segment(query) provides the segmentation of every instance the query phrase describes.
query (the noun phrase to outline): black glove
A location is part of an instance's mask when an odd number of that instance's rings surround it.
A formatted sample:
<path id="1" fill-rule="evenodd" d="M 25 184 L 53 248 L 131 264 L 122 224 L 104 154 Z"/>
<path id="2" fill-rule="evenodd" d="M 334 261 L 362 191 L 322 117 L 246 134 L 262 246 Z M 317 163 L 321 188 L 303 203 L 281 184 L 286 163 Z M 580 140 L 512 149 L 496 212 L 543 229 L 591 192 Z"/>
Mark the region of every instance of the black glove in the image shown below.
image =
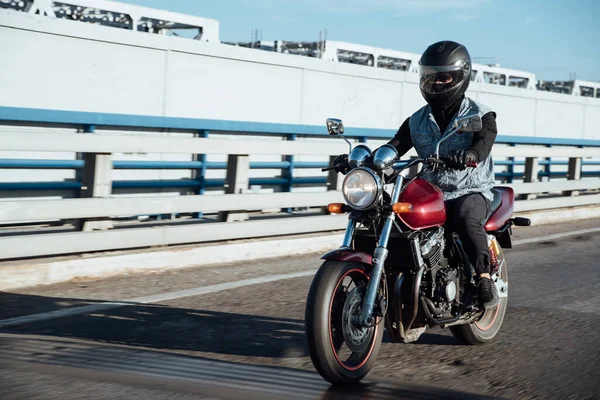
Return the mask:
<path id="1" fill-rule="evenodd" d="M 338 156 L 337 156 L 333 164 L 335 167 L 335 171 L 339 173 L 346 174 L 349 172 L 348 155 L 346 154 L 342 154 Z"/>
<path id="2" fill-rule="evenodd" d="M 449 167 L 461 170 L 463 170 L 470 166 L 476 166 L 479 160 L 477 154 L 474 150 L 455 150 L 450 152 L 448 158 L 450 162 Z"/>

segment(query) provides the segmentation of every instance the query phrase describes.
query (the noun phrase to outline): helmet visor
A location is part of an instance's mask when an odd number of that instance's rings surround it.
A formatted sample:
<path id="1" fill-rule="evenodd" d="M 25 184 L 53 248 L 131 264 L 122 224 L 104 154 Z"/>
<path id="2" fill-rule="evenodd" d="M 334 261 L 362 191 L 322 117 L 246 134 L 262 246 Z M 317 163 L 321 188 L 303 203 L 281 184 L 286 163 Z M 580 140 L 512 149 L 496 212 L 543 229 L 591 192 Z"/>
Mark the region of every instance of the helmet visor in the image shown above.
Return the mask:
<path id="1" fill-rule="evenodd" d="M 465 81 L 469 79 L 469 66 L 467 61 L 458 66 L 420 66 L 421 72 L 420 86 L 423 91 L 430 94 L 440 94 L 449 92 L 461 86 Z"/>

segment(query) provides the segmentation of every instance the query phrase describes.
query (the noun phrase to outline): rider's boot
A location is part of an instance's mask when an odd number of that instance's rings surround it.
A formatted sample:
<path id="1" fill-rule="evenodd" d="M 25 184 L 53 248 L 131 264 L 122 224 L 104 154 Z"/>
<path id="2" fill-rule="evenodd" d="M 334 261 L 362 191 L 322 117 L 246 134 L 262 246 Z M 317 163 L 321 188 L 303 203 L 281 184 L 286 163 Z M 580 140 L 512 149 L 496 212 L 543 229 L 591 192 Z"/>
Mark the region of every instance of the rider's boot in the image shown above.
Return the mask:
<path id="1" fill-rule="evenodd" d="M 481 306 L 485 308 L 486 310 L 495 308 L 499 303 L 499 298 L 495 284 L 492 279 L 485 277 L 480 277 L 478 285 L 479 289 L 479 298 Z"/>

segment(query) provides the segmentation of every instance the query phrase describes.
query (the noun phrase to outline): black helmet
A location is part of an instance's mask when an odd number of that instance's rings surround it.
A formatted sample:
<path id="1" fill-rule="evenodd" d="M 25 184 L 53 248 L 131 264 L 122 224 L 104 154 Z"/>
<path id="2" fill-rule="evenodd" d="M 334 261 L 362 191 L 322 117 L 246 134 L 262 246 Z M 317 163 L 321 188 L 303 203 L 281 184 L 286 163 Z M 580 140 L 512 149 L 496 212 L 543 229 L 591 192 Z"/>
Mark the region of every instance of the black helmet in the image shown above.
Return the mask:
<path id="1" fill-rule="evenodd" d="M 441 41 L 431 45 L 425 50 L 419 62 L 420 68 L 420 89 L 423 96 L 428 104 L 442 107 L 446 107 L 452 104 L 463 96 L 469 86 L 471 71 L 471 58 L 465 46 L 452 41 Z"/>

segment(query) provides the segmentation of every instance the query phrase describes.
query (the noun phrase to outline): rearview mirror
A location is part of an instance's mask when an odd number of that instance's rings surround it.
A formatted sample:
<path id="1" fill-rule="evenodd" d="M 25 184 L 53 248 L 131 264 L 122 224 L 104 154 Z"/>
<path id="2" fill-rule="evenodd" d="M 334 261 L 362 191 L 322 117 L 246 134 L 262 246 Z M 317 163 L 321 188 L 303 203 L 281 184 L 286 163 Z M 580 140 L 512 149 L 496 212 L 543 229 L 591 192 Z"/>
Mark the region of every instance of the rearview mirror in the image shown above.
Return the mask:
<path id="1" fill-rule="evenodd" d="M 342 120 L 333 118 L 327 118 L 326 123 L 327 128 L 329 136 L 338 136 L 344 140 L 349 146 L 349 154 L 352 150 L 352 145 L 350 141 L 343 136 L 344 132 L 344 128 Z"/>
<path id="2" fill-rule="evenodd" d="M 329 135 L 335 136 L 338 135 L 342 135 L 344 132 L 344 128 L 342 120 L 333 118 L 329 118 L 326 120 L 326 124 Z"/>
<path id="3" fill-rule="evenodd" d="M 456 118 L 455 122 L 455 126 L 458 131 L 467 132 L 479 132 L 482 128 L 482 120 L 479 114 L 469 114 L 464 116 Z"/>

